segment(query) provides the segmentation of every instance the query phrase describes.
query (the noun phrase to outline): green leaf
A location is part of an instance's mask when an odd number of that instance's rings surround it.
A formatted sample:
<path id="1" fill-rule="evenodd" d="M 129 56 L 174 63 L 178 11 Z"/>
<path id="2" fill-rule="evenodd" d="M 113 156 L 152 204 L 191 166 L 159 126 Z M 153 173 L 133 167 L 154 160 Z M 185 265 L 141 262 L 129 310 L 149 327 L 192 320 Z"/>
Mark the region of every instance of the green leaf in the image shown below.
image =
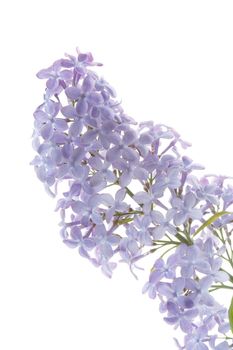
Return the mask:
<path id="1" fill-rule="evenodd" d="M 118 220 L 117 221 L 118 226 L 119 225 L 128 223 L 134 220 L 133 218 L 124 218 L 126 219 Z"/>
<path id="2" fill-rule="evenodd" d="M 233 333 L 233 296 L 232 298 L 229 310 L 228 311 L 229 322 L 232 333 Z"/>
<path id="3" fill-rule="evenodd" d="M 193 236 L 197 235 L 200 232 L 208 226 L 212 224 L 214 222 L 219 218 L 224 215 L 228 214 L 232 214 L 230 212 L 222 211 L 223 212 L 216 213 L 200 226 L 194 234 Z"/>

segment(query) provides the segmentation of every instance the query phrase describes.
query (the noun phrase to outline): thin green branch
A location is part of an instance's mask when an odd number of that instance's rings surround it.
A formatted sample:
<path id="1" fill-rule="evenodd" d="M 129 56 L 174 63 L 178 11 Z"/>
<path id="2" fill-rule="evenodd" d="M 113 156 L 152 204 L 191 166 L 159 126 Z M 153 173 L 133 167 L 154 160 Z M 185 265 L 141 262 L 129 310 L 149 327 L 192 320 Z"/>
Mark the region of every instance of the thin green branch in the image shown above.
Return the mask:
<path id="1" fill-rule="evenodd" d="M 142 211 L 137 210 L 133 210 L 125 213 L 123 212 L 115 212 L 114 216 L 120 216 L 131 215 L 138 214 L 142 215 L 145 213 Z"/>
<path id="2" fill-rule="evenodd" d="M 222 284 L 220 285 L 212 285 L 210 289 L 209 288 L 209 292 L 212 292 L 219 289 L 229 289 L 233 290 L 233 287 Z"/>

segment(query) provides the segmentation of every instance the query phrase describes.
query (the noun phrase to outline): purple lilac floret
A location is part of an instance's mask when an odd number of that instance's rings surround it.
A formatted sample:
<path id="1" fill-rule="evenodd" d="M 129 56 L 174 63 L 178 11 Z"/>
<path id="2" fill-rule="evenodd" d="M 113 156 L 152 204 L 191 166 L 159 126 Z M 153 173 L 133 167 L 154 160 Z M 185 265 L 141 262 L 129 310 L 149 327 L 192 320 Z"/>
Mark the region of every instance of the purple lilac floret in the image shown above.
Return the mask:
<path id="1" fill-rule="evenodd" d="M 161 251 L 155 261 L 148 279 L 142 290 L 160 301 L 160 310 L 164 315 L 164 320 L 185 333 L 182 345 L 176 340 L 177 346 L 183 349 L 201 350 L 210 349 L 226 350 L 232 348 L 232 337 L 228 336 L 229 326 L 227 309 L 216 301 L 212 294 L 214 290 L 225 288 L 232 289 L 233 276 L 225 270 L 223 261 L 233 267 L 232 260 L 231 238 L 233 217 L 231 210 L 233 203 L 233 187 L 227 177 L 210 175 L 198 177 L 193 173 L 204 168 L 200 165 L 195 163 L 182 152 L 189 146 L 173 128 L 150 121 L 139 123 L 125 113 L 111 85 L 96 74 L 93 68 L 102 65 L 94 61 L 91 53 L 81 53 L 78 49 L 76 56 L 66 55 L 66 58 L 55 61 L 50 67 L 39 72 L 36 77 L 47 80 L 43 103 L 38 106 L 34 113 L 33 145 L 36 155 L 32 162 L 37 176 L 51 195 L 58 198 L 56 210 L 60 212 L 60 231 L 63 241 L 67 246 L 78 250 L 80 255 L 84 257 L 110 277 L 119 262 L 126 263 L 135 276 L 143 258 Z"/>

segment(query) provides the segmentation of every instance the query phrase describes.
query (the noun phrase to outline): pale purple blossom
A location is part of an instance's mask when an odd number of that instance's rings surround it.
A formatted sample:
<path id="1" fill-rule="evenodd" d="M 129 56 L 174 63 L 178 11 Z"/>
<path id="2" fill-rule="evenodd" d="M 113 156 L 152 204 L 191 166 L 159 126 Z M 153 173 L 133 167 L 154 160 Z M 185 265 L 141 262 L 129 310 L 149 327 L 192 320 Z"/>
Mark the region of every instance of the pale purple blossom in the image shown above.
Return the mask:
<path id="1" fill-rule="evenodd" d="M 37 176 L 51 195 L 58 198 L 56 209 L 60 214 L 60 234 L 64 243 L 71 248 L 77 249 L 80 255 L 102 270 L 107 277 L 111 278 L 118 261 L 128 264 L 133 275 L 135 268 L 142 269 L 141 260 L 149 255 L 155 254 L 156 258 L 143 289 L 152 299 L 157 298 L 160 302 L 159 310 L 164 314 L 165 321 L 184 332 L 183 346 L 176 340 L 177 346 L 183 350 L 205 350 L 209 349 L 228 350 L 232 347 L 232 339 L 224 337 L 229 328 L 227 309 L 216 301 L 212 292 L 219 288 L 231 288 L 232 281 L 231 270 L 225 270 L 225 263 L 232 267 L 232 246 L 233 216 L 231 212 L 233 201 L 233 186 L 229 177 L 225 176 L 206 175 L 198 177 L 195 172 L 204 169 L 201 165 L 195 162 L 182 152 L 190 146 L 172 127 L 150 121 L 138 123 L 125 113 L 117 98 L 114 88 L 104 79 L 99 77 L 93 68 L 102 65 L 94 61 L 91 52 L 81 53 L 78 48 L 76 56 L 68 54 L 37 74 L 38 78 L 46 80 L 44 99 L 34 112 L 33 147 L 36 153 L 31 163 L 34 167 Z M 222 336 L 224 340 L 218 340 L 218 333 Z"/>
<path id="2" fill-rule="evenodd" d="M 171 204 L 174 211 L 174 216 L 173 220 L 175 225 L 179 226 L 185 223 L 189 219 L 197 220 L 202 218 L 202 213 L 201 209 L 195 208 L 196 205 L 198 201 L 194 193 L 193 192 L 189 192 L 185 194 L 183 199 L 174 196 L 171 200 Z"/>

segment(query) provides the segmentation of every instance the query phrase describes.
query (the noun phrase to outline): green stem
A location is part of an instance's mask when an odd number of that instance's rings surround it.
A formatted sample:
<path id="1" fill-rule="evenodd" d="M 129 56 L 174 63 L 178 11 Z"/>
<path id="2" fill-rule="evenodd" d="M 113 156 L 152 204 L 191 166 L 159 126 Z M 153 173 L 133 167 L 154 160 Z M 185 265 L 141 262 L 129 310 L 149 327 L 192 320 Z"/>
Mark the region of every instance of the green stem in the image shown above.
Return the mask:
<path id="1" fill-rule="evenodd" d="M 233 337 L 225 336 L 226 337 L 222 336 L 223 337 L 219 336 L 216 338 L 219 339 L 232 340 L 233 338 Z"/>
<path id="2" fill-rule="evenodd" d="M 229 276 L 229 280 L 232 284 L 233 282 L 233 275 L 229 273 L 229 272 L 222 268 L 220 268 L 220 271 L 222 271 L 228 274 Z"/>
<path id="3" fill-rule="evenodd" d="M 169 240 L 171 241 L 161 240 L 157 240 L 152 242 L 154 243 L 153 244 L 157 245 L 158 244 L 168 245 L 171 244 L 176 245 L 180 245 L 180 242 Z"/>
<path id="4" fill-rule="evenodd" d="M 212 285 L 210 290 L 208 291 L 211 292 L 212 292 L 219 289 L 229 289 L 233 290 L 233 287 L 222 284 L 223 285 Z"/>
<path id="5" fill-rule="evenodd" d="M 134 201 L 138 204 L 135 200 L 134 197 L 134 193 L 127 187 L 125 187 L 127 195 L 128 194 L 133 200 L 134 198 Z M 139 204 L 140 207 L 143 207 L 143 204 Z"/>
<path id="6" fill-rule="evenodd" d="M 180 233 L 178 233 L 174 236 L 178 238 L 180 242 L 185 244 L 189 246 L 193 244 L 193 243 L 189 237 L 185 237 L 187 238 L 183 237 Z"/>
<path id="7" fill-rule="evenodd" d="M 119 183 L 115 182 L 113 183 L 112 183 L 106 186 L 105 188 L 112 187 L 110 186 L 119 185 L 117 184 Z"/>
<path id="8" fill-rule="evenodd" d="M 143 211 L 133 210 L 132 211 L 125 213 L 121 212 L 117 212 L 113 215 L 116 216 L 121 216 L 128 215 L 139 214 L 143 215 L 144 214 Z"/>
<path id="9" fill-rule="evenodd" d="M 233 268 L 233 262 L 231 258 L 230 254 L 226 246 L 226 250 L 227 258 L 229 259 L 227 259 L 232 268 Z M 221 237 L 220 239 L 224 245 L 226 242 L 226 241 L 224 237 L 222 229 L 220 229 L 220 233 Z"/>
<path id="10" fill-rule="evenodd" d="M 127 193 L 132 199 L 134 196 L 134 195 L 132 191 L 127 187 L 125 187 Z"/>
<path id="11" fill-rule="evenodd" d="M 160 257 L 160 259 L 164 257 L 162 256 L 164 256 L 170 251 L 176 247 L 173 246 L 171 247 L 164 252 Z"/>
<path id="12" fill-rule="evenodd" d="M 168 234 L 165 234 L 166 238 L 167 237 L 171 242 L 172 240 Z"/>

